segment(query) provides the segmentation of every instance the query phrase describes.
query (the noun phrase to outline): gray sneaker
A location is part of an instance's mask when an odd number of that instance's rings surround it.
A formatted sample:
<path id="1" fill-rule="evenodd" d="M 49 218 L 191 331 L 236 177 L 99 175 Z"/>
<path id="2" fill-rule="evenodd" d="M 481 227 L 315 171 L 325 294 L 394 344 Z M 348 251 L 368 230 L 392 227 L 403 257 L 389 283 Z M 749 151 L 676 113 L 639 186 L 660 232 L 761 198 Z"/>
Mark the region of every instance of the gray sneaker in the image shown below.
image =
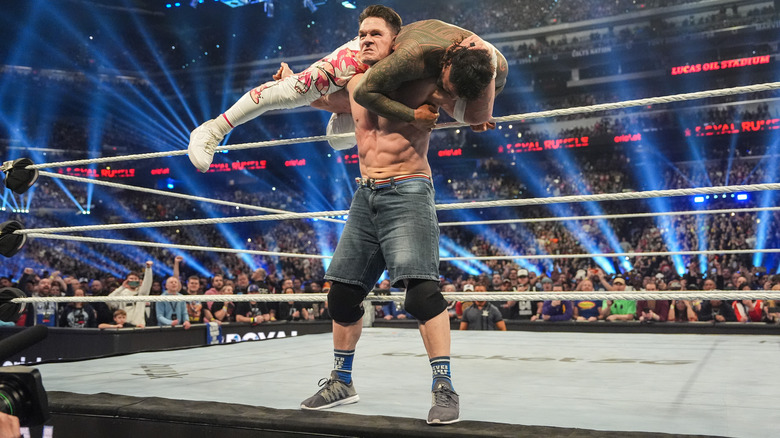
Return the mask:
<path id="1" fill-rule="evenodd" d="M 315 395 L 303 401 L 300 405 L 301 409 L 310 410 L 319 410 L 357 402 L 359 397 L 352 383 L 347 384 L 339 380 L 336 371 L 332 371 L 331 375 L 329 379 L 324 378 L 320 380 L 319 385 L 321 388 Z"/>
<path id="2" fill-rule="evenodd" d="M 430 425 L 443 425 L 455 423 L 459 421 L 459 396 L 453 389 L 450 383 L 443 380 L 437 381 L 432 393 L 432 406 L 429 412 L 427 422 Z"/>

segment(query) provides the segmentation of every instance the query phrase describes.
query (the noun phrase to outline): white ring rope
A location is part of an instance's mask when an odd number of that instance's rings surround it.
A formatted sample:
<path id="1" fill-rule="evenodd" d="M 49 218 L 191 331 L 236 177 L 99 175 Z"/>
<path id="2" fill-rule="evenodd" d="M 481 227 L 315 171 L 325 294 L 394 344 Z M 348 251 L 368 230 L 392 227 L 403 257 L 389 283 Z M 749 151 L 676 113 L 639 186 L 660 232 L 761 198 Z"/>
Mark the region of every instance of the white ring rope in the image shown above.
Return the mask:
<path id="1" fill-rule="evenodd" d="M 514 301 L 533 300 L 537 301 L 552 300 L 581 300 L 585 299 L 606 300 L 674 300 L 751 299 L 774 300 L 780 299 L 780 291 L 766 290 L 742 291 L 732 291 L 715 290 L 709 291 L 600 292 L 592 291 L 570 292 L 504 292 L 464 293 L 443 293 L 444 298 L 451 301 Z M 284 302 L 288 301 L 309 302 L 320 302 L 327 301 L 327 294 L 260 294 L 218 295 L 154 295 L 132 296 L 39 297 L 17 298 L 9 300 L 14 303 L 29 303 L 52 302 L 61 303 L 84 302 L 114 302 L 121 303 L 144 302 L 185 302 L 200 301 L 229 302 Z M 376 295 L 372 293 L 365 297 L 364 301 L 404 301 L 405 294 Z"/>
<path id="2" fill-rule="evenodd" d="M 120 240 L 116 239 L 96 238 L 81 236 L 67 236 L 52 234 L 28 234 L 28 237 L 35 238 L 72 241 L 113 244 L 120 245 L 128 245 L 168 249 L 178 249 L 196 251 L 259 255 L 315 259 L 329 259 L 331 256 L 312 254 L 301 254 L 255 250 L 200 246 L 162 243 L 143 241 Z"/>
<path id="3" fill-rule="evenodd" d="M 560 203 L 591 202 L 645 199 L 660 197 L 685 196 L 745 192 L 780 190 L 780 183 L 761 184 L 694 188 L 696 189 L 674 189 L 619 193 L 563 196 L 557 197 L 516 199 L 439 204 L 435 205 L 437 210 L 446 210 L 541 205 Z M 278 210 L 188 195 L 138 187 L 42 171 L 41 175 L 137 191 L 244 208 L 280 212 Z M 325 221 L 344 223 L 343 221 L 327 217 L 348 214 L 348 210 L 332 211 L 299 213 L 283 212 L 277 215 L 268 215 L 257 217 L 243 217 L 188 220 L 188 225 L 196 224 L 201 225 L 215 223 L 242 222 L 266 220 L 280 220 L 314 218 Z M 34 230 L 17 230 L 14 234 L 30 234 L 28 233 L 91 231 L 142 227 L 138 224 L 112 224 L 77 227 L 53 228 Z M 151 222 L 157 226 L 164 226 L 165 221 Z M 646 213 L 647 216 L 662 215 L 662 213 Z M 173 226 L 179 223 L 172 221 L 168 221 Z M 477 223 L 454 223 L 460 225 Z M 550 218 L 548 220 L 562 220 Z"/>
<path id="4" fill-rule="evenodd" d="M 555 117 L 564 115 L 581 114 L 640 106 L 678 102 L 706 98 L 775 90 L 780 88 L 780 82 L 769 82 L 771 83 L 758 84 L 721 89 L 671 95 L 617 102 L 526 113 L 494 118 L 495 123 L 522 121 L 531 119 Z M 39 164 L 28 166 L 27 169 L 42 169 L 47 168 L 145 159 L 172 156 L 187 155 L 187 150 L 170 151 L 130 155 Z M 339 138 L 349 138 L 351 134 L 343 134 L 306 137 L 294 139 L 286 139 L 220 146 L 218 151 L 227 151 L 322 141 Z M 467 126 L 467 124 L 455 122 L 437 125 L 435 129 L 443 129 Z"/>
<path id="5" fill-rule="evenodd" d="M 768 253 L 780 253 L 780 248 L 770 248 L 768 249 L 715 250 L 675 251 L 639 252 L 605 253 L 555 254 L 516 255 L 482 256 L 441 257 L 439 261 L 497 260 L 526 259 L 564 259 L 595 258 L 599 257 L 610 258 L 681 255 L 722 255 Z M 329 259 L 333 257 L 325 255 L 290 253 L 242 249 L 159 243 L 155 242 L 125 240 L 65 235 L 28 233 L 28 238 L 35 238 L 72 241 L 151 247 L 167 249 L 171 248 L 198 251 L 261 255 L 287 257 L 321 259 Z"/>
<path id="6" fill-rule="evenodd" d="M 210 203 L 234 207 L 267 212 L 285 214 L 291 213 L 283 210 L 245 204 L 213 199 L 197 196 L 146 188 L 111 182 L 74 176 L 41 171 L 39 175 L 91 184 L 103 185 L 108 187 L 119 188 L 127 190 L 155 194 L 168 197 L 172 197 L 195 201 Z M 344 223 L 346 221 L 323 217 L 322 220 L 331 222 Z"/>
<path id="7" fill-rule="evenodd" d="M 183 220 L 161 221 L 129 223 L 98 225 L 44 228 L 17 230 L 14 234 L 57 233 L 64 233 L 94 231 L 115 230 L 146 228 L 217 224 L 226 223 L 238 223 L 307 218 L 321 219 L 326 216 L 332 216 L 338 214 L 347 214 L 347 211 L 335 211 L 330 212 L 292 213 L 216 218 Z"/>
<path id="8" fill-rule="evenodd" d="M 450 210 L 521 206 L 543 205 L 563 203 L 597 202 L 645 199 L 661 197 L 687 196 L 741 192 L 769 191 L 780 190 L 780 183 L 767 183 L 763 184 L 739 185 L 682 189 L 655 190 L 634 192 L 562 196 L 558 197 L 536 198 L 516 199 L 489 201 L 480 201 L 444 204 L 435 205 L 437 210 Z"/>
<path id="9" fill-rule="evenodd" d="M 603 253 L 579 254 L 552 254 L 501 256 L 474 256 L 452 257 L 442 257 L 440 261 L 495 260 L 520 259 L 566 259 L 589 258 L 615 258 L 664 256 L 683 255 L 689 256 L 698 255 L 727 255 L 765 253 L 780 253 L 780 248 L 770 248 L 767 249 L 716 250 L 669 251 L 641 252 Z"/>
<path id="10" fill-rule="evenodd" d="M 512 219 L 472 221 L 450 222 L 443 222 L 439 223 L 439 227 L 453 226 L 484 225 L 523 223 L 560 222 L 567 221 L 581 221 L 590 220 L 638 218 L 665 216 L 688 216 L 707 215 L 735 213 L 748 213 L 766 211 L 780 211 L 780 207 L 757 207 L 753 208 L 724 209 L 702 210 L 676 211 L 651 213 L 635 213 L 587 216 L 574 216 Z M 48 232 L 43 229 L 40 232 Z"/>
<path id="11" fill-rule="evenodd" d="M 51 233 L 65 233 L 94 231 L 165 227 L 218 224 L 223 223 L 244 223 L 248 222 L 310 218 L 321 219 L 323 215 L 328 216 L 347 214 L 347 211 L 327 211 L 323 212 L 302 213 L 307 216 L 301 216 L 297 213 L 260 215 L 202 219 L 159 221 L 66 227 L 58 227 L 17 230 L 14 234 Z M 635 218 L 665 216 L 705 215 L 725 213 L 746 213 L 766 211 L 780 211 L 780 207 L 758 207 L 754 208 L 699 210 L 652 213 L 636 213 L 605 215 L 556 217 L 474 221 L 452 222 L 440 222 L 439 227 L 454 226 L 483 225 L 500 224 L 554 222 L 589 220 Z"/>

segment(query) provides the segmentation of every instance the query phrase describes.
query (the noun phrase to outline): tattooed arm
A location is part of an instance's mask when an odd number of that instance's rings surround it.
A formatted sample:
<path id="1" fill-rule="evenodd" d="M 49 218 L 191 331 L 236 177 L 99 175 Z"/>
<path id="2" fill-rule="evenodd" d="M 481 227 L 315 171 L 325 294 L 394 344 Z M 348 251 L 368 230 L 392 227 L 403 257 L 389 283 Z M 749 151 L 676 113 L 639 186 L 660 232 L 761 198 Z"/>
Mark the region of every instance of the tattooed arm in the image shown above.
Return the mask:
<path id="1" fill-rule="evenodd" d="M 363 107 L 380 116 L 391 119 L 399 120 L 411 123 L 424 130 L 433 129 L 436 119 L 431 118 L 430 112 L 420 112 L 394 100 L 388 97 L 387 94 L 399 88 L 405 82 L 432 76 L 426 72 L 423 49 L 417 44 L 409 44 L 402 48 L 398 48 L 395 52 L 378 62 L 367 71 L 353 92 L 354 100 Z"/>

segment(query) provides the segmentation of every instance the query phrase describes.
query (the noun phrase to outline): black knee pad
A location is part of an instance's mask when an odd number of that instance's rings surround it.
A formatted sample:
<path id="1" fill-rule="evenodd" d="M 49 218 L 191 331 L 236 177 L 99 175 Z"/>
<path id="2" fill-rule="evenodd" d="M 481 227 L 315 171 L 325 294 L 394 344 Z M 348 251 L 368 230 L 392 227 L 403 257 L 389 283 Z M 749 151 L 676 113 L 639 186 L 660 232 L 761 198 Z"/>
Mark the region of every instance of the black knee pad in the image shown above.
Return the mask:
<path id="1" fill-rule="evenodd" d="M 333 320 L 338 323 L 345 324 L 351 324 L 360 320 L 365 312 L 362 303 L 367 293 L 361 286 L 353 285 L 334 281 L 328 294 L 328 310 Z"/>
<path id="2" fill-rule="evenodd" d="M 413 315 L 419 321 L 424 322 L 438 315 L 447 308 L 447 303 L 440 291 L 439 285 L 436 281 L 428 280 L 410 280 L 408 286 L 404 305 L 406 311 Z"/>

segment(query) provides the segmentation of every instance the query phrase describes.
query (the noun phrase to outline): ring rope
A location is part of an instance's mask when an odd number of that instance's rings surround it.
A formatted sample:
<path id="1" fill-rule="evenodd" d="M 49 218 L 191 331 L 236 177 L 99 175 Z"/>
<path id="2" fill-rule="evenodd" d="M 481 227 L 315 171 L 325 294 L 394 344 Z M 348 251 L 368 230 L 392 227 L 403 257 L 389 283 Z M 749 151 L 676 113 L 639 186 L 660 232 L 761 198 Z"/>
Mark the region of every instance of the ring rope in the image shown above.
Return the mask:
<path id="1" fill-rule="evenodd" d="M 155 228 L 179 226 L 202 225 L 229 223 L 243 223 L 250 222 L 308 218 L 321 219 L 326 216 L 330 216 L 338 214 L 346 214 L 347 211 L 329 212 L 294 213 L 231 217 L 200 219 L 160 221 L 128 223 L 97 225 L 64 227 L 38 228 L 32 229 L 17 230 L 14 234 L 57 233 L 67 233 L 93 231 L 116 230 L 146 228 Z"/>
<path id="2" fill-rule="evenodd" d="M 770 248 L 767 249 L 716 250 L 669 251 L 645 252 L 596 253 L 586 254 L 550 254 L 528 255 L 500 256 L 473 256 L 451 257 L 442 257 L 440 261 L 459 261 L 478 260 L 482 261 L 491 260 L 524 259 L 565 259 L 588 258 L 599 258 L 645 257 L 682 255 L 686 256 L 701 255 L 728 255 L 764 253 L 780 253 L 780 248 Z"/>
<path id="3" fill-rule="evenodd" d="M 66 236 L 54 234 L 33 234 L 27 234 L 28 237 L 33 238 L 73 241 L 137 246 L 170 249 L 179 249 L 195 251 L 213 252 L 275 256 L 297 258 L 320 259 L 330 259 L 330 256 L 315 254 L 301 254 L 255 250 L 200 246 L 153 242 L 98 238 L 79 236 Z"/>
<path id="4" fill-rule="evenodd" d="M 581 195 L 572 195 L 556 197 L 533 198 L 453 203 L 436 205 L 436 210 L 445 210 L 468 209 L 520 206 L 530 206 L 567 203 L 616 201 L 644 199 L 662 197 L 688 196 L 740 192 L 769 191 L 780 190 L 780 183 L 766 183 L 764 184 L 738 185 L 684 189 L 672 189 L 617 193 Z"/>
<path id="5" fill-rule="evenodd" d="M 216 204 L 274 213 L 289 214 L 289 212 L 282 210 L 246 204 L 207 198 L 203 197 L 164 191 L 99 180 L 41 171 L 39 175 L 68 180 L 93 184 L 139 192 L 155 194 L 163 196 Z M 341 220 L 323 217 L 322 220 L 330 222 L 345 223 L 345 221 Z"/>
<path id="6" fill-rule="evenodd" d="M 713 291 L 669 291 L 639 292 L 599 292 L 591 291 L 569 292 L 501 292 L 496 291 L 480 293 L 443 293 L 444 299 L 458 301 L 475 301 L 570 300 L 590 299 L 605 300 L 674 300 L 751 299 L 773 300 L 780 299 L 780 291 L 767 290 L 737 291 L 711 290 Z M 196 301 L 235 302 L 282 302 L 286 301 L 315 302 L 327 301 L 328 295 L 324 293 L 318 294 L 260 294 L 218 295 L 154 295 L 132 296 L 39 297 L 17 298 L 9 300 L 14 303 L 30 303 L 53 302 L 59 303 L 78 302 L 113 302 L 120 303 L 143 302 L 189 302 Z M 364 301 L 404 301 L 406 294 L 377 295 L 372 293 L 365 296 Z"/>
<path id="7" fill-rule="evenodd" d="M 228 223 L 238 223 L 305 218 L 314 218 L 319 219 L 324 216 L 340 215 L 347 214 L 347 211 L 318 212 L 303 213 L 307 216 L 300 216 L 296 213 L 244 216 L 201 219 L 143 222 L 82 226 L 41 228 L 18 230 L 14 234 L 51 233 L 66 233 L 94 231 L 132 229 L 215 224 Z M 766 211 L 779 211 L 780 207 L 755 207 L 755 208 L 698 210 L 655 213 L 636 213 L 605 215 L 556 217 L 474 221 L 452 222 L 440 222 L 439 227 L 452 226 L 522 223 L 558 222 L 567 221 L 634 218 L 666 216 L 705 215 L 736 212 L 743 213 Z"/>
<path id="8" fill-rule="evenodd" d="M 722 255 L 768 253 L 780 253 L 780 248 L 769 248 L 767 249 L 716 250 L 674 251 L 642 252 L 604 253 L 554 254 L 516 255 L 482 256 L 441 257 L 439 261 L 498 260 L 521 259 L 563 259 L 594 258 L 601 257 L 605 258 L 686 255 Z M 66 235 L 29 233 L 27 237 L 34 238 L 112 244 L 151 247 L 169 249 L 173 248 L 196 251 L 204 251 L 286 257 L 305 258 L 328 259 L 333 257 L 325 255 L 290 253 L 254 250 L 219 247 L 211 247 L 125 240 Z"/>
<path id="9" fill-rule="evenodd" d="M 558 222 L 569 221 L 638 218 L 648 217 L 669 216 L 704 215 L 709 215 L 725 213 L 746 213 L 766 211 L 779 211 L 780 207 L 757 207 L 753 208 L 725 209 L 702 210 L 682 211 L 676 211 L 652 213 L 635 213 L 587 216 L 552 217 L 536 218 L 509 219 L 493 220 L 472 221 L 450 222 L 444 222 L 438 223 L 440 227 L 450 226 L 483 225 L 521 223 Z"/>
<path id="10" fill-rule="evenodd" d="M 618 193 L 582 195 L 574 195 L 555 197 L 500 200 L 453 203 L 436 205 L 437 210 L 447 210 L 542 205 L 561 203 L 590 202 L 645 199 L 660 197 L 685 196 L 712 194 L 780 190 L 780 183 L 767 183 L 761 184 L 706 187 L 691 189 L 673 189 Z M 338 216 L 348 214 L 348 210 L 317 212 L 295 213 L 227 201 L 215 200 L 202 197 L 139 187 L 104 181 L 59 174 L 43 171 L 40 175 L 118 188 L 217 204 L 266 211 L 282 212 L 278 215 L 267 215 L 253 220 L 280 220 L 310 218 L 316 218 L 325 221 L 344 223 L 344 221 L 330 218 L 326 216 Z M 198 219 L 194 224 L 202 224 L 219 223 L 220 220 L 241 222 L 238 218 L 220 218 L 216 219 Z M 122 224 L 90 226 L 89 230 L 121 229 Z M 14 234 L 25 234 L 36 230 L 17 230 Z M 127 228 L 138 228 L 137 224 L 127 225 Z M 154 224 L 160 224 L 166 221 L 159 221 Z M 65 227 L 83 229 L 84 227 Z M 50 232 L 67 232 L 63 230 Z"/>
<path id="11" fill-rule="evenodd" d="M 713 90 L 709 90 L 625 101 L 526 113 L 493 118 L 496 123 L 510 122 L 567 115 L 597 112 L 640 106 L 678 102 L 706 98 L 775 90 L 780 88 L 780 82 L 765 83 Z M 172 156 L 187 155 L 187 150 L 169 151 L 121 156 L 47 163 L 28 166 L 27 169 L 40 169 L 58 167 L 145 159 Z M 228 145 L 220 147 L 218 151 L 228 151 L 302 143 L 325 141 L 338 138 L 350 138 L 353 134 L 343 134 L 307 137 Z M 459 122 L 438 124 L 434 129 L 444 129 L 469 126 Z"/>

